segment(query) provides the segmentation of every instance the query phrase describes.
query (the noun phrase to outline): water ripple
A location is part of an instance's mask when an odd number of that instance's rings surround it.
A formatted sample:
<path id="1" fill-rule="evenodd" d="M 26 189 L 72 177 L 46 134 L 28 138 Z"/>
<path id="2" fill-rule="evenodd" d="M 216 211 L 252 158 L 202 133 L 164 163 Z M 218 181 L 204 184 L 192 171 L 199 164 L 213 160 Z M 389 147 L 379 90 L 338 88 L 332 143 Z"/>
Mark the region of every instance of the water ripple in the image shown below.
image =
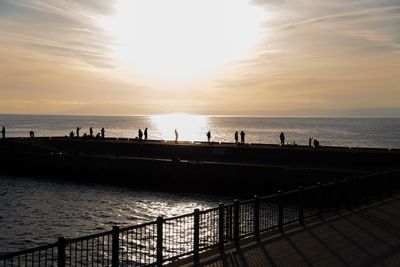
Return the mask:
<path id="1" fill-rule="evenodd" d="M 0 253 L 9 252 L 55 242 L 57 237 L 62 236 L 70 238 L 108 230 L 114 225 L 126 226 L 155 220 L 157 216 L 165 216 L 169 217 L 191 212 L 196 208 L 204 209 L 216 206 L 218 202 L 229 202 L 230 198 L 205 195 L 177 194 L 127 189 L 119 187 L 59 182 L 41 179 L 20 178 L 0 176 L 0 230 Z"/>

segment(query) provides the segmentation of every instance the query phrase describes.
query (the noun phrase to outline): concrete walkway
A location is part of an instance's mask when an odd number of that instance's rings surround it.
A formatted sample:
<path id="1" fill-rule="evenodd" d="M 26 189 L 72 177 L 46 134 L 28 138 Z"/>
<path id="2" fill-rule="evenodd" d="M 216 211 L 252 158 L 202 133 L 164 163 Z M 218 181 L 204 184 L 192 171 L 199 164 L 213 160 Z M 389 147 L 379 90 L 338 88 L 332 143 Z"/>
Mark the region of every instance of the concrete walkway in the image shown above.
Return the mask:
<path id="1" fill-rule="evenodd" d="M 224 254 L 218 252 L 212 255 L 202 257 L 199 265 L 191 263 L 182 266 L 286 266 L 396 266 L 400 266 L 400 198 L 395 198 L 368 206 L 337 216 L 327 218 L 323 221 L 318 221 L 301 228 L 299 227 L 274 236 L 264 237 L 259 241 L 252 241 L 237 248 L 227 249 Z"/>

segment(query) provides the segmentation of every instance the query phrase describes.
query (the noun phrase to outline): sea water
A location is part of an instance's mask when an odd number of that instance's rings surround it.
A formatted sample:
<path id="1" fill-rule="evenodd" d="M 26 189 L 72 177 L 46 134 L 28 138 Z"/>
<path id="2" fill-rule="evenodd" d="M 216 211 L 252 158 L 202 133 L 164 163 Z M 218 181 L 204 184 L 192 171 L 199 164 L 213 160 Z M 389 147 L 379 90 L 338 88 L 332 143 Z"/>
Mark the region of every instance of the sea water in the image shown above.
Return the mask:
<path id="1" fill-rule="evenodd" d="M 60 236 L 74 237 L 109 230 L 114 225 L 126 226 L 154 220 L 158 216 L 168 217 L 192 212 L 194 208 L 206 209 L 212 207 L 216 207 L 219 202 L 230 203 L 231 199 L 225 196 L 220 196 L 200 194 L 194 195 L 138 190 L 84 183 L 58 182 L 42 179 L 35 179 L 28 177 L 16 177 L 0 176 L 0 253 L 15 251 L 53 242 Z M 396 118 L 281 118 L 193 116 L 181 114 L 158 116 L 40 116 L 0 115 L 0 126 L 5 125 L 7 137 L 26 137 L 32 129 L 36 136 L 66 136 L 78 126 L 82 128 L 81 133 L 88 132 L 89 127 L 93 127 L 95 134 L 104 126 L 107 136 L 135 138 L 139 129 L 148 128 L 149 139 L 169 140 L 174 138 L 174 128 L 179 131 L 180 140 L 205 141 L 207 131 L 211 131 L 213 142 L 233 142 L 234 132 L 243 130 L 246 134 L 246 142 L 257 143 L 278 143 L 280 131 L 284 131 L 288 143 L 307 144 L 309 137 L 317 138 L 322 145 L 400 148 L 400 119 Z"/>
<path id="2" fill-rule="evenodd" d="M 174 140 L 174 130 L 177 129 L 179 136 L 179 140 L 194 141 L 206 141 L 206 132 L 211 131 L 212 141 L 219 142 L 233 142 L 235 131 L 245 131 L 246 142 L 278 144 L 280 132 L 284 131 L 287 143 L 308 144 L 309 137 L 318 139 L 321 145 L 334 146 L 369 147 L 400 148 L 400 118 L 297 118 L 275 117 L 235 117 L 197 116 L 182 114 L 169 114 L 171 115 L 148 116 L 52 116 L 0 115 L 0 125 L 6 126 L 7 136 L 14 137 L 29 137 L 29 131 L 33 130 L 36 136 L 69 136 L 70 131 L 76 131 L 76 127 L 81 127 L 80 133 L 89 133 L 89 127 L 93 128 L 95 135 L 103 126 L 106 131 L 106 136 L 115 137 L 136 138 L 138 134 L 138 130 L 148 128 L 149 139 L 160 140 Z"/>

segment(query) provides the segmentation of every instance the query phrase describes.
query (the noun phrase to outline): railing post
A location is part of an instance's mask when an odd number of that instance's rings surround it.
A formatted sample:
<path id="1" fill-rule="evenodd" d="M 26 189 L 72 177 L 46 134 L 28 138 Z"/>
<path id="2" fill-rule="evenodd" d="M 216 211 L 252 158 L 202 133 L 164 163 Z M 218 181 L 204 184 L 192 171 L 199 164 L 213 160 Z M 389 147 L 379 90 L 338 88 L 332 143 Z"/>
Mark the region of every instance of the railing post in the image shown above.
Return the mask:
<path id="1" fill-rule="evenodd" d="M 157 217 L 157 222 L 156 220 L 157 226 L 157 249 L 156 247 L 157 255 L 157 266 L 162 266 L 163 262 L 163 221 L 164 221 L 163 217 Z"/>
<path id="2" fill-rule="evenodd" d="M 119 227 L 117 226 L 113 226 L 112 231 L 112 267 L 118 267 L 119 265 Z"/>
<path id="3" fill-rule="evenodd" d="M 388 175 L 388 179 L 389 193 L 389 197 L 393 197 L 394 195 L 394 186 L 395 188 L 393 181 L 394 180 L 393 177 L 393 172 L 390 168 Z"/>
<path id="4" fill-rule="evenodd" d="M 65 267 L 66 263 L 66 240 L 64 237 L 60 237 L 59 239 L 58 237 L 58 243 L 57 241 L 58 249 L 58 259 L 57 261 L 58 265 L 56 266 L 61 267 Z"/>
<path id="5" fill-rule="evenodd" d="M 278 193 L 278 228 L 280 232 L 283 232 L 283 195 L 282 191 L 279 190 Z"/>
<path id="6" fill-rule="evenodd" d="M 317 188 L 318 192 L 318 218 L 321 219 L 322 219 L 323 202 L 322 185 L 319 181 L 317 184 L 318 186 L 318 190 Z"/>
<path id="7" fill-rule="evenodd" d="M 382 200 L 382 182 L 379 178 L 379 183 L 377 180 L 376 174 L 374 174 L 373 173 L 371 181 L 372 180 L 373 180 L 375 184 L 375 188 L 377 189 L 377 200 L 380 201 Z"/>
<path id="8" fill-rule="evenodd" d="M 345 186 L 346 194 L 347 209 L 350 210 L 351 208 L 351 198 L 350 193 L 351 195 L 350 186 L 350 178 L 346 178 Z"/>
<path id="9" fill-rule="evenodd" d="M 260 196 L 256 195 L 254 197 L 254 236 L 257 240 L 259 238 L 260 228 L 260 216 L 259 201 L 259 197 Z"/>
<path id="10" fill-rule="evenodd" d="M 361 197 L 360 191 L 361 187 L 359 186 L 360 184 L 360 178 L 356 177 L 357 178 L 354 178 L 352 182 L 352 186 L 351 186 L 354 197 L 354 199 L 353 203 L 356 208 L 358 208 L 358 204 L 359 200 Z"/>
<path id="11" fill-rule="evenodd" d="M 368 182 L 367 176 L 364 175 L 362 178 L 364 191 L 365 203 L 367 205 L 369 205 L 370 193 L 371 192 L 369 183 Z"/>
<path id="12" fill-rule="evenodd" d="M 337 179 L 334 179 L 334 189 L 335 205 L 335 213 L 337 214 L 339 213 L 339 209 L 340 203 L 339 204 L 340 198 L 339 193 L 340 195 L 339 187 L 339 183 Z"/>
<path id="13" fill-rule="evenodd" d="M 221 203 L 219 205 L 219 248 L 220 250 L 224 250 L 224 228 L 225 210 L 224 205 L 225 204 Z"/>
<path id="14" fill-rule="evenodd" d="M 304 188 L 301 186 L 299 186 L 299 223 L 302 227 L 304 224 Z"/>
<path id="15" fill-rule="evenodd" d="M 199 261 L 199 250 L 200 232 L 200 213 L 199 209 L 195 209 L 194 212 L 194 232 L 193 247 L 194 261 L 197 262 Z"/>
<path id="16" fill-rule="evenodd" d="M 234 213 L 233 220 L 234 218 L 233 226 L 234 242 L 237 247 L 239 244 L 240 235 L 239 232 L 239 218 L 240 210 L 239 212 L 240 205 L 238 204 L 240 204 L 238 200 L 234 200 Z"/>

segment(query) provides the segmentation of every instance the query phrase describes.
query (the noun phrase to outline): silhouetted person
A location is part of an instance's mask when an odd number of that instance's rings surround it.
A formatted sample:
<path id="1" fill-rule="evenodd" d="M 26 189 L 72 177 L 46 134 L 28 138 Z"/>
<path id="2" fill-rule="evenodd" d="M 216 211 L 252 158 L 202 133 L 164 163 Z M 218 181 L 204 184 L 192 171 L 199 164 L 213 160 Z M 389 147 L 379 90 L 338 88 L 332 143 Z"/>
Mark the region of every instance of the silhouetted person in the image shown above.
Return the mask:
<path id="1" fill-rule="evenodd" d="M 283 132 L 281 132 L 280 135 L 280 142 L 281 146 L 284 146 L 285 142 L 285 136 Z"/>
<path id="2" fill-rule="evenodd" d="M 175 143 L 179 142 L 178 141 L 178 137 L 179 137 L 177 129 L 175 129 Z"/>
<path id="3" fill-rule="evenodd" d="M 313 138 L 310 137 L 309 140 L 309 147 L 311 147 L 312 146 L 312 142 Z"/>
<path id="4" fill-rule="evenodd" d="M 5 137 L 6 131 L 4 126 L 3 126 L 1 131 L 2 135 L 2 138 L 5 139 Z"/>
<path id="5" fill-rule="evenodd" d="M 318 140 L 316 139 L 314 139 L 313 144 L 315 148 L 318 148 L 320 145 Z"/>
<path id="6" fill-rule="evenodd" d="M 101 138 L 104 139 L 105 137 L 105 129 L 103 128 L 101 128 Z"/>
<path id="7" fill-rule="evenodd" d="M 76 136 L 79 137 L 80 137 L 80 129 L 82 128 L 78 127 L 76 129 Z"/>
<path id="8" fill-rule="evenodd" d="M 143 133 L 141 129 L 140 130 L 139 128 L 138 133 L 139 140 L 142 140 L 143 136 Z"/>
<path id="9" fill-rule="evenodd" d="M 241 143 L 244 144 L 245 142 L 245 134 L 243 130 L 242 130 L 240 134 L 241 138 Z"/>
<path id="10" fill-rule="evenodd" d="M 208 143 L 210 143 L 211 137 L 211 133 L 209 130 L 207 133 L 207 137 Z"/>
<path id="11" fill-rule="evenodd" d="M 34 138 L 34 132 L 32 129 L 29 133 L 30 138 Z"/>
<path id="12" fill-rule="evenodd" d="M 93 137 L 93 129 L 94 128 L 90 127 L 89 132 L 89 136 L 92 137 Z"/>
<path id="13" fill-rule="evenodd" d="M 74 132 L 72 130 L 69 135 L 71 137 L 69 138 L 74 138 Z"/>
<path id="14" fill-rule="evenodd" d="M 238 142 L 238 131 L 236 131 L 234 135 L 236 145 Z"/>
<path id="15" fill-rule="evenodd" d="M 97 133 L 95 137 L 96 139 L 100 139 L 100 133 Z"/>
<path id="16" fill-rule="evenodd" d="M 149 129 L 145 128 L 144 133 L 144 140 L 147 140 L 148 136 L 148 130 Z"/>
<path id="17" fill-rule="evenodd" d="M 85 138 L 87 137 L 87 133 L 85 132 L 82 137 Z"/>

